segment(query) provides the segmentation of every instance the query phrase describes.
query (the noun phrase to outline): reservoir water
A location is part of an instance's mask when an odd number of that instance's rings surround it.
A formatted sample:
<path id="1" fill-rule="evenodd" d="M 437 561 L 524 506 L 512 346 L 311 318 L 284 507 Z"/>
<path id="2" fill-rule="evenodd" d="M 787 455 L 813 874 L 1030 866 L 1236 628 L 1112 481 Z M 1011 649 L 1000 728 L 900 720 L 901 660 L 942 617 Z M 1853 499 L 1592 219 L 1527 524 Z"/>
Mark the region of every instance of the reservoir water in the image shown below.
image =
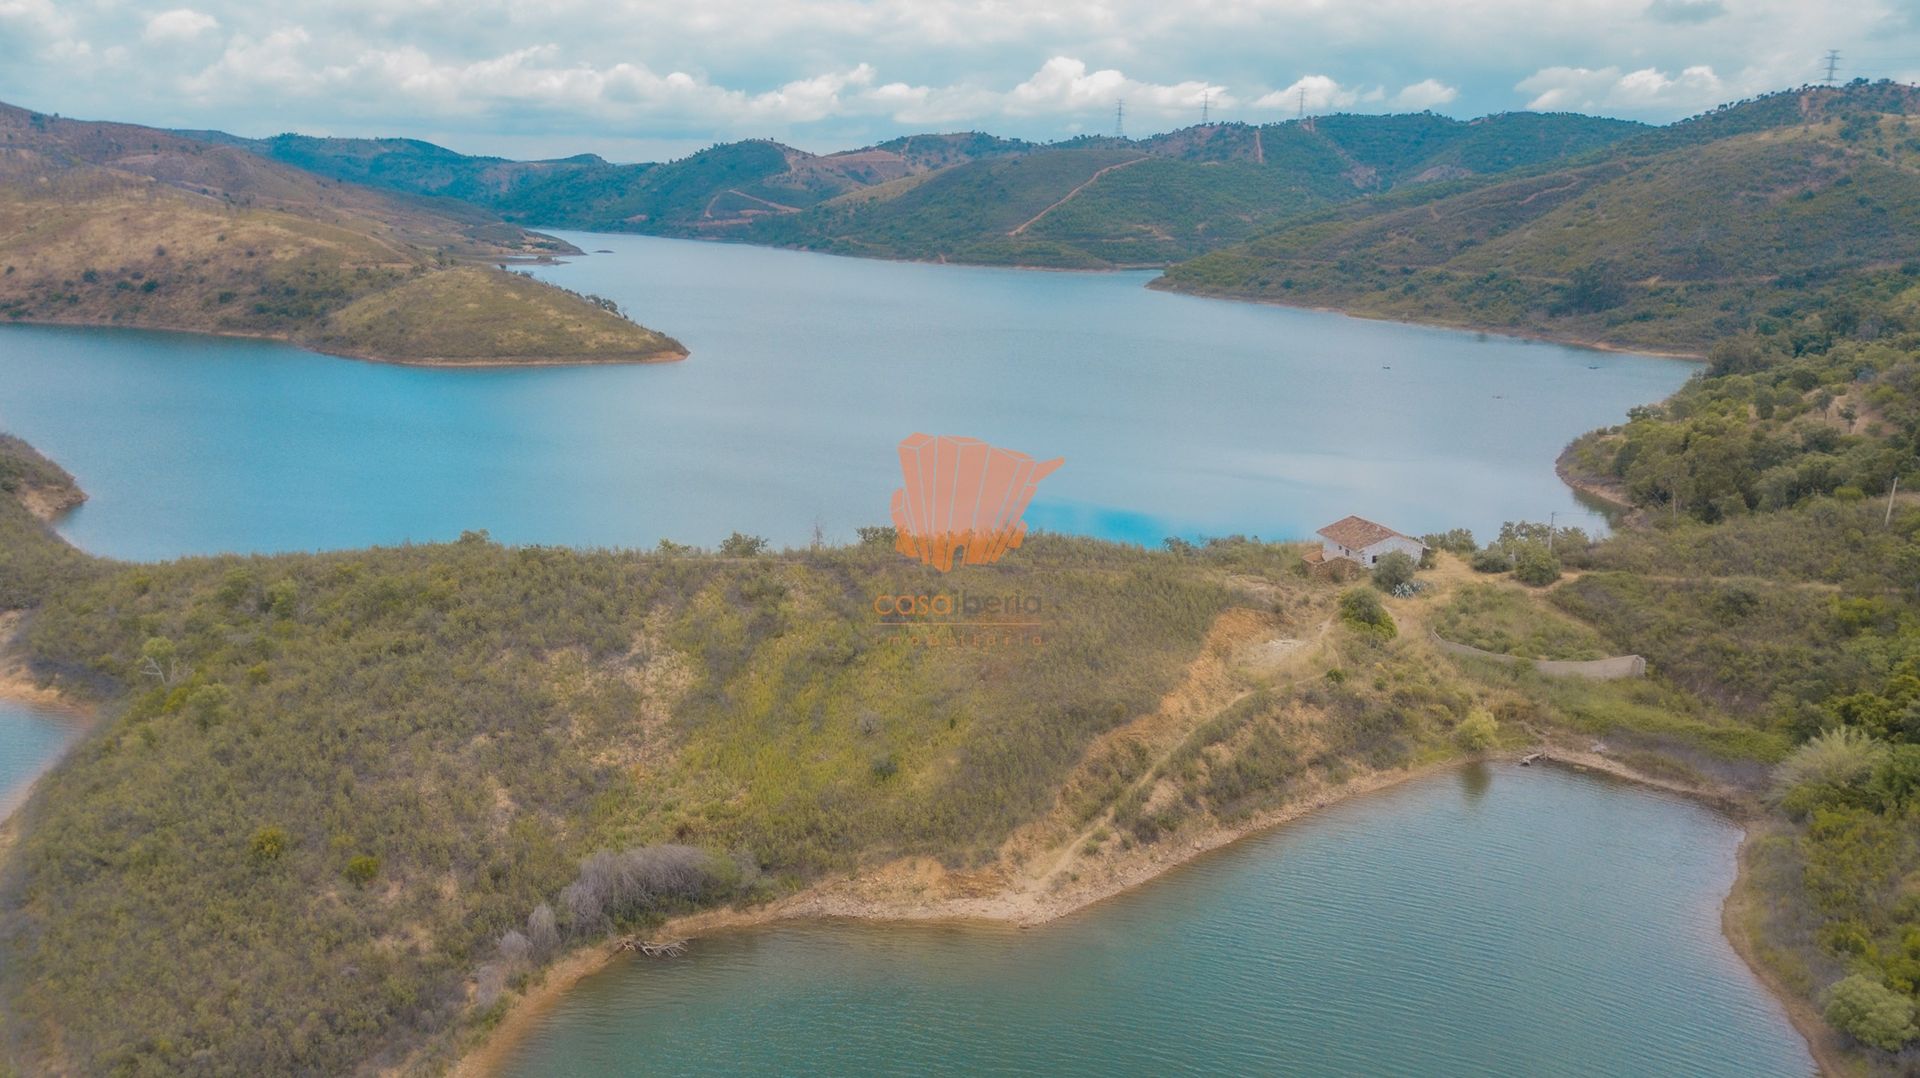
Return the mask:
<path id="1" fill-rule="evenodd" d="M 78 735 L 79 727 L 74 719 L 54 711 L 0 698 L 0 820 L 18 807 L 35 778 L 55 760 Z"/>
<path id="2" fill-rule="evenodd" d="M 74 472 L 92 498 L 60 525 L 73 542 L 96 553 L 141 560 L 220 551 L 280 551 L 450 539 L 476 528 L 507 541 L 651 548 L 661 537 L 710 546 L 736 529 L 795 545 L 887 521 L 890 493 L 901 481 L 894 445 L 913 431 L 970 435 L 1067 463 L 1043 484 L 1026 520 L 1035 526 L 1153 544 L 1165 537 L 1240 533 L 1291 539 L 1353 512 L 1413 533 L 1468 526 L 1484 538 L 1508 518 L 1599 524 L 1553 475 L 1553 457 L 1571 437 L 1672 392 L 1694 369 L 1684 362 L 1152 292 L 1149 273 L 1085 274 L 889 263 L 748 247 L 628 236 L 562 233 L 593 254 L 533 272 L 563 286 L 604 295 L 690 346 L 687 362 L 643 367 L 433 370 L 338 360 L 271 343 L 138 331 L 0 326 L 0 427 L 25 437 Z"/>
<path id="3" fill-rule="evenodd" d="M 975 1074 L 1335 1075 L 1808 1076 L 1816 1069 L 1803 1041 L 1720 934 L 1720 904 L 1734 877 L 1738 826 L 1686 800 L 1558 769 L 1497 766 L 1443 773 L 1343 804 L 1223 850 L 1138 890 L 1037 929 L 801 923 L 703 936 L 683 959 L 618 961 L 577 985 L 518 1043 L 504 1067 L 506 1075 Z"/>

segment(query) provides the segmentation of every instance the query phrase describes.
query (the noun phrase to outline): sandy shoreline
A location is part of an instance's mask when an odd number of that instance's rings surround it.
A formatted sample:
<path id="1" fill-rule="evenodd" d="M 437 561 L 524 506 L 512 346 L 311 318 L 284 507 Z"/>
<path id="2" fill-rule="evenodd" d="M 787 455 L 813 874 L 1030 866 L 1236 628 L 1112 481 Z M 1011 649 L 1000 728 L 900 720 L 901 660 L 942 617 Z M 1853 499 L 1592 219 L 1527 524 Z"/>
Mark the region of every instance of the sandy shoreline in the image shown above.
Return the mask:
<path id="1" fill-rule="evenodd" d="M 714 909 L 670 919 L 651 934 L 650 939 L 692 938 L 703 934 L 797 920 L 859 920 L 880 923 L 974 923 L 1029 928 L 1040 926 L 1129 891 L 1207 854 L 1361 794 L 1387 789 L 1423 776 L 1463 765 L 1465 761 L 1449 760 L 1405 770 L 1375 773 L 1258 816 L 1241 827 L 1215 829 L 1151 851 L 1111 877 L 1069 893 L 1046 894 L 1020 890 L 1004 890 L 980 896 L 933 900 L 898 894 L 881 897 L 861 893 L 891 865 L 866 875 L 826 881 L 759 907 Z M 522 1038 L 575 984 L 609 965 L 625 952 L 614 951 L 609 940 L 575 950 L 549 967 L 542 980 L 513 1005 L 484 1041 L 463 1056 L 450 1073 L 463 1078 L 481 1078 L 497 1073 Z"/>
<path id="2" fill-rule="evenodd" d="M 705 934 L 788 921 L 846 919 L 882 923 L 976 923 L 1028 928 L 1040 926 L 1128 892 L 1209 854 L 1298 820 L 1330 806 L 1434 774 L 1486 762 L 1517 762 L 1522 754 L 1504 753 L 1481 760 L 1454 758 L 1396 771 L 1372 773 L 1261 815 L 1242 826 L 1215 829 L 1154 851 L 1088 887 L 1055 895 L 1009 890 L 976 897 L 930 901 L 897 894 L 877 896 L 863 893 L 875 875 L 828 881 L 757 908 L 709 910 L 672 919 L 650 934 L 651 939 L 690 939 Z M 1597 773 L 1691 799 L 1744 823 L 1739 873 L 1723 901 L 1722 931 L 1729 944 L 1769 993 L 1779 1000 L 1824 1074 L 1840 1075 L 1824 1023 L 1808 1004 L 1791 995 L 1758 961 L 1729 911 L 1741 896 L 1747 872 L 1745 819 L 1752 806 L 1734 794 L 1645 775 L 1621 763 L 1594 753 L 1541 745 L 1546 764 Z M 498 1073 L 530 1030 L 580 981 L 608 967 L 619 955 L 607 940 L 570 953 L 550 967 L 483 1040 L 463 1054 L 450 1073 L 461 1078 L 487 1078 Z"/>
<path id="3" fill-rule="evenodd" d="M 27 801 L 40 778 L 63 758 L 68 750 L 93 728 L 98 718 L 97 709 L 35 682 L 13 654 L 11 646 L 22 619 L 20 612 L 0 613 L 0 702 L 15 702 L 41 710 L 56 712 L 71 721 L 73 735 L 63 750 L 49 758 L 19 787 L 12 791 L 0 791 L 0 857 L 11 847 L 14 835 L 10 822 L 16 810 Z"/>
<path id="4" fill-rule="evenodd" d="M 1789 1021 L 1804 1040 L 1822 1076 L 1834 1078 L 1858 1073 L 1857 1069 L 1848 1067 L 1838 1037 L 1812 1002 L 1792 992 L 1775 972 L 1760 960 L 1756 942 L 1747 932 L 1742 915 L 1757 897 L 1748 891 L 1751 830 L 1747 829 L 1739 849 L 1736 880 L 1722 906 L 1721 929 L 1730 946 L 1773 998 L 1781 1004 Z"/>

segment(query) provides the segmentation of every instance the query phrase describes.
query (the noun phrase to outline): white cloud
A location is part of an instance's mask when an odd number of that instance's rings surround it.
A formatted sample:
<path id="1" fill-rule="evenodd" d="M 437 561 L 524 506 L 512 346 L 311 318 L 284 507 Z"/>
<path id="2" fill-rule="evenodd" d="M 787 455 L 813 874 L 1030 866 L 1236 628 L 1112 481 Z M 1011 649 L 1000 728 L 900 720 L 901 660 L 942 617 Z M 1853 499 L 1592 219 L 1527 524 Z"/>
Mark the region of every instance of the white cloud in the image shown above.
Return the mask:
<path id="1" fill-rule="evenodd" d="M 1121 100 L 1135 113 L 1172 114 L 1199 110 L 1204 99 L 1213 107 L 1230 108 L 1238 103 L 1224 87 L 1198 81 L 1158 84 L 1129 78 L 1117 69 L 1088 70 L 1088 65 L 1079 59 L 1054 55 L 1035 74 L 1002 96 L 1005 111 L 1011 114 L 1064 114 L 1110 109 Z"/>
<path id="2" fill-rule="evenodd" d="M 1464 117 L 1523 106 L 1608 111 L 1656 121 L 1819 77 L 1819 53 L 1830 44 L 1844 50 L 1843 77 L 1912 76 L 1920 45 L 1920 5 L 1914 0 L 1854 0 L 1842 5 L 1790 0 L 1258 0 L 1049 0 L 288 0 L 157 0 L 131 9 L 121 0 L 0 0 L 0 97 L 46 111 L 259 133 L 293 129 L 379 134 L 470 134 L 466 147 L 546 136 L 554 153 L 610 136 L 688 142 L 766 134 L 807 145 L 847 146 L 919 130 L 979 128 L 1037 139 L 1111 127 L 1114 98 L 1125 98 L 1129 131 L 1140 133 L 1198 120 L 1203 99 L 1216 119 L 1263 121 L 1294 116 L 1303 90 L 1312 112 L 1436 108 Z"/>
<path id="3" fill-rule="evenodd" d="M 1707 65 L 1686 67 L 1675 77 L 1651 67 L 1624 73 L 1615 65 L 1597 69 L 1566 67 L 1543 68 L 1516 84 L 1516 90 L 1531 96 L 1525 108 L 1540 111 L 1580 111 L 1605 110 L 1633 112 L 1686 112 L 1704 109 L 1734 96 L 1733 90 Z"/>
<path id="4" fill-rule="evenodd" d="M 49 36 L 63 36 L 72 32 L 74 18 L 50 0 L 0 0 L 0 25 L 10 33 L 19 34 L 34 33 Z"/>
<path id="5" fill-rule="evenodd" d="M 218 28 L 219 22 L 213 16 L 185 8 L 179 8 L 160 13 L 148 20 L 142 36 L 148 43 L 174 43 L 194 40 L 203 34 Z"/>
<path id="6" fill-rule="evenodd" d="M 1726 88 L 1710 66 L 1698 65 L 1685 68 L 1679 75 L 1672 78 L 1650 67 L 1622 75 L 1608 100 L 1627 107 L 1658 107 L 1676 105 L 1687 107 L 1704 107 L 1724 101 Z"/>
<path id="7" fill-rule="evenodd" d="M 1384 89 L 1376 86 L 1370 89 L 1344 86 L 1331 77 L 1323 74 L 1314 74 L 1301 77 L 1287 87 L 1264 94 L 1252 103 L 1256 110 L 1286 112 L 1297 111 L 1302 108 L 1309 113 L 1348 108 L 1359 104 L 1382 101 L 1385 97 Z"/>
<path id="8" fill-rule="evenodd" d="M 304 28 L 295 26 L 278 29 L 258 39 L 245 35 L 236 35 L 214 63 L 199 73 L 181 80 L 181 88 L 191 96 L 214 99 L 225 92 L 255 92 L 267 90 L 285 94 L 311 94 L 325 84 L 308 63 L 312 38 Z"/>
<path id="9" fill-rule="evenodd" d="M 1130 78 L 1114 68 L 1090 71 L 1084 62 L 1065 56 L 1052 58 L 1025 80 L 1003 91 L 966 83 L 938 87 L 879 80 L 875 66 L 865 63 L 801 78 L 759 93 L 724 86 L 683 70 L 661 74 L 642 64 L 618 63 L 604 68 L 567 63 L 558 45 L 539 45 L 468 63 L 441 63 L 420 49 L 369 50 L 335 63 L 311 62 L 312 37 L 305 29 L 290 26 L 258 39 L 238 34 L 218 59 L 185 83 L 192 94 L 208 101 L 266 91 L 346 102 L 407 102 L 412 109 L 442 114 L 479 113 L 509 105 L 588 114 L 615 121 L 671 116 L 676 120 L 731 128 L 759 124 L 806 124 L 837 117 L 880 117 L 901 122 L 952 122 L 985 116 L 1020 117 L 1107 113 L 1122 99 L 1129 112 L 1163 118 L 1197 112 L 1204 98 L 1212 108 L 1229 109 L 1239 103 L 1224 87 L 1197 81 L 1161 85 Z"/>
<path id="10" fill-rule="evenodd" d="M 1616 66 L 1598 70 L 1568 67 L 1554 67 L 1539 70 L 1516 84 L 1515 89 L 1521 93 L 1533 95 L 1526 105 L 1527 109 L 1541 111 L 1563 111 L 1582 107 L 1604 95 L 1606 91 L 1619 77 L 1619 70 Z"/>
<path id="11" fill-rule="evenodd" d="M 1428 78 L 1404 87 L 1391 99 L 1394 107 L 1412 110 L 1425 110 L 1450 103 L 1458 97 L 1458 90 L 1435 79 Z"/>

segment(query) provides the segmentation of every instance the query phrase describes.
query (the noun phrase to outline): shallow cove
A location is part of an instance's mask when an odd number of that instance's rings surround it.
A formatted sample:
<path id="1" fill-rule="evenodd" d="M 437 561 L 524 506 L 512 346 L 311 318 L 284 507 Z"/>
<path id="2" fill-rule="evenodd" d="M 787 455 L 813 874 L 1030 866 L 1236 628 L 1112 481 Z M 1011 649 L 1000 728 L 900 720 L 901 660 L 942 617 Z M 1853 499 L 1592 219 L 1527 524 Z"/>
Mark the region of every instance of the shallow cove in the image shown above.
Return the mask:
<path id="1" fill-rule="evenodd" d="M 0 819 L 4 819 L 24 800 L 34 780 L 57 760 L 81 733 L 78 719 L 47 709 L 0 697 Z"/>
<path id="2" fill-rule="evenodd" d="M 331 358 L 268 342 L 125 330 L 0 326 L 0 423 L 74 472 L 92 499 L 62 519 L 61 531 L 88 551 L 136 560 L 225 551 L 281 551 L 448 539 L 482 527 L 506 542 L 652 547 L 661 537 L 710 546 L 737 530 L 803 546 L 818 526 L 829 540 L 852 540 L 856 526 L 885 523 L 900 472 L 894 444 L 911 432 L 968 434 L 1067 463 L 1044 483 L 1026 518 L 1032 526 L 1157 545 L 1164 536 L 1243 533 L 1293 539 L 1353 512 L 1413 533 L 1468 526 L 1485 538 L 1509 518 L 1597 523 L 1553 473 L 1553 459 L 1569 439 L 1672 392 L 1695 368 L 1684 362 L 1148 291 L 1149 273 L 1084 274 L 877 262 L 726 244 L 566 232 L 578 247 L 614 251 L 532 271 L 562 286 L 605 295 L 688 344 L 692 358 L 668 365 L 466 370 L 406 368 Z"/>
<path id="3" fill-rule="evenodd" d="M 1537 1075 L 1812 1075 L 1815 1067 L 1802 1039 L 1720 934 L 1720 905 L 1735 875 L 1736 824 L 1687 800 L 1606 779 L 1554 769 L 1504 765 L 1445 772 L 1339 805 L 1196 862 L 1145 887 L 1033 931 L 964 926 L 791 923 L 703 937 L 681 961 L 624 960 L 587 979 L 537 1022 L 507 1057 L 506 1075 L 888 1073 Z"/>

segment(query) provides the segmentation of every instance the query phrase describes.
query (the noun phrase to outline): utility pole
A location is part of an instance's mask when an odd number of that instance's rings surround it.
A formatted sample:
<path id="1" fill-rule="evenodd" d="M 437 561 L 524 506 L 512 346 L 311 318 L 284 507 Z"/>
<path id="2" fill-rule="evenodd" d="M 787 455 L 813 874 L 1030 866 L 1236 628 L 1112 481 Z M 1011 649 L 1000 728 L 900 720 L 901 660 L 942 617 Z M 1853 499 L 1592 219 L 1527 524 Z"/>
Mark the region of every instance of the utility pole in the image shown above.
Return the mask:
<path id="1" fill-rule="evenodd" d="M 1203 92 L 1202 111 L 1202 126 L 1208 125 L 1209 116 L 1210 91 Z"/>
<path id="2" fill-rule="evenodd" d="M 1549 520 L 1548 549 L 1548 553 L 1552 554 L 1555 535 L 1555 522 L 1557 518 L 1557 511 L 1550 511 Z"/>
<path id="3" fill-rule="evenodd" d="M 1821 81 L 1825 85 L 1831 87 L 1837 83 L 1837 69 L 1841 57 L 1838 50 L 1831 49 L 1826 53 L 1825 64 L 1825 74 Z"/>
<path id="4" fill-rule="evenodd" d="M 1299 87 L 1297 120 L 1304 120 L 1305 96 L 1305 86 Z"/>
<path id="5" fill-rule="evenodd" d="M 1124 139 L 1124 99 L 1116 99 L 1115 126 L 1114 138 Z"/>
<path id="6" fill-rule="evenodd" d="M 1890 527 L 1891 517 L 1898 488 L 1899 476 L 1895 474 L 1891 487 L 1885 517 L 1883 521 L 1883 527 Z"/>

